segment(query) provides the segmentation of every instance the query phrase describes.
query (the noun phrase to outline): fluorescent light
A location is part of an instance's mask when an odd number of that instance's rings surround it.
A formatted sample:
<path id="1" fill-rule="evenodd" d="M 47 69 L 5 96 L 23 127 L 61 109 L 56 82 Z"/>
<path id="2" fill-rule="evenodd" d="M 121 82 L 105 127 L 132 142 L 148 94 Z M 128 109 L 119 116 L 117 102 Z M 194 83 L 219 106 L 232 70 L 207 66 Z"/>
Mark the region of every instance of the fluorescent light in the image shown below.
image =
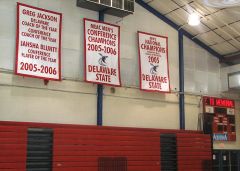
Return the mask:
<path id="1" fill-rule="evenodd" d="M 195 13 L 193 13 L 189 15 L 188 20 L 188 24 L 192 26 L 196 26 L 200 24 L 200 17 Z"/>

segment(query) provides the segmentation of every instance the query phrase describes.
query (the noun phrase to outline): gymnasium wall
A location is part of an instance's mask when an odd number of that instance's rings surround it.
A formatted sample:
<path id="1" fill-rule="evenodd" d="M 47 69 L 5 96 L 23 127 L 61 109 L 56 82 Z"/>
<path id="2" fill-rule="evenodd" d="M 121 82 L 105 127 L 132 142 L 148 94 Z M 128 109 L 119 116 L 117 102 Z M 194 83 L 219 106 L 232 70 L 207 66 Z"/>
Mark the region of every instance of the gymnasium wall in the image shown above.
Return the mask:
<path id="1" fill-rule="evenodd" d="M 0 120 L 5 121 L 14 121 L 56 123 L 66 123 L 86 125 L 96 125 L 96 120 L 97 104 L 96 85 L 83 82 L 83 18 L 98 19 L 98 13 L 77 7 L 76 0 L 58 1 L 60 0 L 25 0 L 17 1 L 27 4 L 63 13 L 62 42 L 62 73 L 63 81 L 59 82 L 50 81 L 48 85 L 44 85 L 42 80 L 16 76 L 13 73 L 13 67 L 15 62 L 16 0 L 0 0 L 0 22 L 2 23 L 0 31 Z M 179 129 L 179 115 L 178 92 L 179 88 L 178 57 L 178 32 L 153 15 L 137 4 L 136 3 L 135 13 L 124 18 L 120 18 L 106 15 L 104 21 L 119 25 L 121 29 L 121 75 L 123 87 L 119 88 L 104 87 L 103 108 L 103 125 L 108 126 L 119 126 L 152 128 L 173 129 Z M 186 129 L 191 130 L 197 130 L 198 124 L 198 116 L 201 111 L 199 106 L 202 94 L 215 95 L 220 95 L 220 78 L 219 71 L 220 67 L 217 59 L 195 44 L 190 40 L 184 37 L 185 65 L 185 89 L 187 93 L 185 97 L 186 125 Z M 169 45 L 169 65 L 171 89 L 172 92 L 168 94 L 152 93 L 143 92 L 139 90 L 138 71 L 137 31 L 143 31 L 161 35 L 168 37 Z M 236 143 L 227 143 L 223 148 L 240 148 Z M 239 116 L 236 121 L 239 122 Z"/>

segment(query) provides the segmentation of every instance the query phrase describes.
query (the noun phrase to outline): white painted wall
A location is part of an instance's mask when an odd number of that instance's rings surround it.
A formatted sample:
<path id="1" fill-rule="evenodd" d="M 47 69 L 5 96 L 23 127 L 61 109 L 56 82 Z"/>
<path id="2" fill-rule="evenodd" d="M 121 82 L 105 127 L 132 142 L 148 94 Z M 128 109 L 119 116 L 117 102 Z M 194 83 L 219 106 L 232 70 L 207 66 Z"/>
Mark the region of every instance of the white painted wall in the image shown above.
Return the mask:
<path id="1" fill-rule="evenodd" d="M 0 0 L 0 22 L 5 24 L 1 24 L 0 35 L 0 47 L 1 51 L 0 58 L 0 68 L 5 69 L 13 70 L 15 61 L 15 50 L 16 24 L 16 3 L 19 2 L 58 12 L 63 13 L 62 38 L 62 76 L 65 78 L 75 79 L 79 80 L 83 80 L 83 18 L 87 17 L 93 19 L 98 19 L 98 13 L 85 9 L 80 8 L 76 6 L 76 0 L 66 0 L 62 1 L 56 0 Z"/>
<path id="2" fill-rule="evenodd" d="M 90 125 L 94 125 L 96 122 L 96 86 L 87 84 L 81 82 L 73 81 L 51 82 L 46 86 L 44 85 L 42 80 L 35 79 L 31 78 L 27 78 L 19 77 L 11 74 L 1 73 L 0 74 L 0 120 L 9 121 L 35 122 L 58 123 L 79 124 Z"/>
<path id="3" fill-rule="evenodd" d="M 172 90 L 178 90 L 179 81 L 178 74 L 178 64 L 179 66 L 178 59 L 178 32 L 174 29 L 153 15 L 137 4 L 136 3 L 134 15 L 130 15 L 124 18 L 120 18 L 106 15 L 105 20 L 107 22 L 114 23 L 120 25 L 121 33 L 121 70 L 123 86 L 130 86 L 139 87 L 138 72 L 138 61 L 137 38 L 137 31 L 141 31 L 166 36 L 168 37 L 168 43 L 169 51 L 168 49 L 170 80 Z"/>
<path id="4" fill-rule="evenodd" d="M 83 83 L 83 17 L 97 19 L 99 13 L 76 7 L 76 0 L 67 0 L 63 1 L 55 0 L 21 0 L 20 2 L 63 13 L 62 48 L 62 70 L 63 82 L 55 82 L 51 81 L 47 86 L 43 85 L 43 81 L 36 79 L 19 77 L 12 74 L 15 57 L 16 0 L 0 0 L 0 22 L 2 23 L 0 33 L 0 120 L 41 122 L 60 123 L 85 124 L 92 125 L 96 124 L 96 86 L 92 84 Z M 113 17 L 108 15 L 105 16 L 105 20 L 111 23 L 120 25 L 121 29 L 121 70 L 123 87 L 115 89 L 115 93 L 111 87 L 104 87 L 103 118 L 104 125 L 116 126 L 139 127 L 174 129 L 179 129 L 179 115 L 178 94 L 173 91 L 179 90 L 178 65 L 178 32 L 136 4 L 135 13 L 124 18 Z M 170 77 L 172 93 L 168 94 L 152 93 L 141 92 L 138 88 L 138 75 L 137 30 L 163 35 L 169 37 L 169 55 Z M 191 49 L 191 53 L 187 50 L 185 66 L 186 81 L 185 82 L 187 92 L 201 94 L 207 94 L 213 92 L 216 94 L 219 92 L 217 87 L 219 79 L 219 65 L 216 59 L 190 41 L 183 39 L 186 44 L 183 49 Z M 196 130 L 198 121 L 200 95 L 186 95 L 185 99 L 186 103 L 185 107 L 186 115 L 186 129 Z M 230 147 L 237 148 L 237 144 L 229 144 Z M 197 50 L 197 54 L 192 52 Z"/>
<path id="5" fill-rule="evenodd" d="M 201 94 L 205 94 L 212 95 L 216 96 L 220 94 L 220 67 L 219 60 L 215 57 L 186 37 L 184 35 L 184 59 L 185 59 L 184 63 L 185 85 L 185 91 L 187 92 Z"/>

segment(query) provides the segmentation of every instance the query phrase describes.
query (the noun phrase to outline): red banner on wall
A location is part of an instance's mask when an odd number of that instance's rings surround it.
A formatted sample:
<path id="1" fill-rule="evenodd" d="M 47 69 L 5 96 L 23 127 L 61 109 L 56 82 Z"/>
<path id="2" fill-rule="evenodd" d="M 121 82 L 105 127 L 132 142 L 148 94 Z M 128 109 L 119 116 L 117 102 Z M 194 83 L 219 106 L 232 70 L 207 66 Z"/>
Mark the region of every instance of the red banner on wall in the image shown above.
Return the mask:
<path id="1" fill-rule="evenodd" d="M 120 28 L 119 26 L 101 22 L 93 20 L 88 19 L 84 19 L 84 31 L 85 35 L 84 39 L 85 45 L 85 81 L 88 82 L 104 84 L 108 85 L 121 86 L 120 75 Z"/>
<path id="2" fill-rule="evenodd" d="M 139 66 L 140 70 L 139 74 L 140 80 L 140 90 L 151 91 L 166 92 L 170 92 L 170 80 L 169 76 L 168 57 L 168 38 L 162 36 L 150 34 L 151 33 L 138 32 L 138 38 L 139 60 Z"/>
<path id="3" fill-rule="evenodd" d="M 17 3 L 17 26 L 16 49 L 16 59 L 15 72 L 17 75 L 41 78 L 49 80 L 61 80 L 61 34 L 62 14 L 55 12 L 31 6 L 25 4 Z"/>

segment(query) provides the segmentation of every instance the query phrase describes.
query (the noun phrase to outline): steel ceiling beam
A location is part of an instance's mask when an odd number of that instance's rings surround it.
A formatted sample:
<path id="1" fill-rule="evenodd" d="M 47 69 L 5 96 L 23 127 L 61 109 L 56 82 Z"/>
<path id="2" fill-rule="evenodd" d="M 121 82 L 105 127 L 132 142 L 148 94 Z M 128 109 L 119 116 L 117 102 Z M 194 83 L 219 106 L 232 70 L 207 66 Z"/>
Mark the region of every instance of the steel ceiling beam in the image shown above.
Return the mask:
<path id="1" fill-rule="evenodd" d="M 183 35 L 187 37 L 204 49 L 214 56 L 221 60 L 225 58 L 220 54 L 201 41 L 193 36 L 193 35 L 184 29 L 179 25 L 178 25 L 168 18 L 152 7 L 142 0 L 135 0 L 136 2 L 148 11 L 166 23 L 178 31 L 181 29 Z"/>
<path id="2" fill-rule="evenodd" d="M 240 54 L 236 55 L 228 57 L 223 57 L 225 58 L 219 61 L 221 62 L 225 62 L 223 63 L 229 62 L 233 62 L 237 60 L 240 60 Z"/>

